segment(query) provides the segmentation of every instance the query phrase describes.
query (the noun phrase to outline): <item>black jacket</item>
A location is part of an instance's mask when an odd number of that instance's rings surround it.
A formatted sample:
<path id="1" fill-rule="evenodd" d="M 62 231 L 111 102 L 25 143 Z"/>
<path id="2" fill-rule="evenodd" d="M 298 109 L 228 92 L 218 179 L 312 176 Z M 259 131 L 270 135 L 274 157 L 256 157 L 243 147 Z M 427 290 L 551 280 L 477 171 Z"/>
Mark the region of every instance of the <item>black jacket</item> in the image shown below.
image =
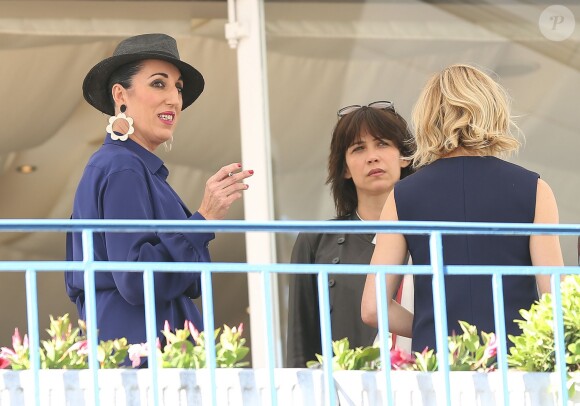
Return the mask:
<path id="1" fill-rule="evenodd" d="M 307 361 L 316 360 L 315 353 L 322 354 L 320 332 L 320 322 L 318 302 L 317 274 L 291 274 L 290 283 L 287 346 L 287 367 L 304 368 Z M 362 323 L 360 313 L 361 301 L 366 275 L 338 274 L 329 274 L 329 287 L 332 334 L 332 339 L 336 340 L 348 337 L 351 348 L 372 345 L 378 330 Z M 291 260 L 292 263 L 341 264 L 369 264 L 374 250 L 373 234 L 323 234 L 301 233 L 294 244 Z"/>

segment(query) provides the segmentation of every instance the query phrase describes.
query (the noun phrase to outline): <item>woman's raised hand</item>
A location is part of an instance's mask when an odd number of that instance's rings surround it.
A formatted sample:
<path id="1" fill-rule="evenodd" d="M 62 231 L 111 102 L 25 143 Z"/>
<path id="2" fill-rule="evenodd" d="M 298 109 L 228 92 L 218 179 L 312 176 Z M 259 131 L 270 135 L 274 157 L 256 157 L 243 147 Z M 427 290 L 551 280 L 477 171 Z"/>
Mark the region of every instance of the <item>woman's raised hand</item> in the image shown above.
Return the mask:
<path id="1" fill-rule="evenodd" d="M 248 189 L 249 185 L 243 183 L 243 180 L 253 175 L 254 170 L 242 170 L 242 165 L 239 163 L 233 163 L 223 167 L 215 174 L 207 180 L 203 199 L 198 211 L 206 220 L 220 220 L 225 217 L 232 203 L 236 200 L 240 199 L 244 190 Z"/>

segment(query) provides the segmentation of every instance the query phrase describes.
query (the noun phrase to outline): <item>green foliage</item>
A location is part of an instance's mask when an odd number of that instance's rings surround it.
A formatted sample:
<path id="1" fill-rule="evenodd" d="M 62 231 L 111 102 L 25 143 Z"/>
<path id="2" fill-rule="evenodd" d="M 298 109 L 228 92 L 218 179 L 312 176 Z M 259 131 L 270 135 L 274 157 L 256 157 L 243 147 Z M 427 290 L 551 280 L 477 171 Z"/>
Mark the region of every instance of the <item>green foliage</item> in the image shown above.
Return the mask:
<path id="1" fill-rule="evenodd" d="M 568 380 L 567 384 L 569 397 L 573 397 L 575 395 L 576 391 L 576 387 L 580 387 L 580 371 L 575 371 L 568 374 Z"/>
<path id="2" fill-rule="evenodd" d="M 51 338 L 40 343 L 44 349 L 41 353 L 40 357 L 41 361 L 41 368 L 50 369 L 81 369 L 87 367 L 88 354 L 83 351 L 82 340 L 79 336 L 80 332 L 80 328 L 73 328 L 68 314 L 63 315 L 65 316 L 54 319 L 52 315 L 50 317 L 50 327 L 46 330 Z"/>
<path id="3" fill-rule="evenodd" d="M 79 327 L 73 328 L 68 314 L 55 319 L 50 315 L 49 339 L 41 341 L 40 356 L 40 369 L 88 369 L 89 348 L 86 339 L 86 327 L 83 321 L 79 319 Z M 199 333 L 191 322 L 186 321 L 184 329 L 171 332 L 167 323 L 162 332 L 166 339 L 166 345 L 162 350 L 158 341 L 158 347 L 154 350 L 164 368 L 202 368 L 206 367 L 205 333 Z M 214 333 L 214 341 L 219 337 L 219 341 L 216 345 L 216 367 L 221 368 L 245 367 L 250 363 L 242 361 L 249 354 L 249 348 L 245 346 L 246 339 L 242 337 L 243 326 L 241 323 L 237 328 L 224 325 L 222 334 L 218 328 Z M 101 341 L 97 348 L 97 357 L 100 369 L 119 368 L 129 355 L 134 367 L 140 366 L 142 357 L 148 356 L 150 352 L 145 344 L 136 344 L 129 346 L 125 337 L 117 340 Z M 23 370 L 30 369 L 29 343 L 26 334 L 22 340 L 17 328 L 12 338 L 12 348 L 2 347 L 0 351 L 0 369 L 10 368 L 14 370 Z"/>
<path id="4" fill-rule="evenodd" d="M 461 335 L 453 335 L 448 338 L 449 346 L 449 355 L 450 371 L 493 371 L 497 366 L 496 360 L 497 344 L 494 333 L 487 334 L 483 332 L 479 335 L 476 327 L 460 320 L 460 325 L 463 332 Z M 380 369 L 380 347 L 358 347 L 351 350 L 347 337 L 333 342 L 333 370 L 375 370 Z M 426 349 L 421 353 L 415 353 L 414 357 L 397 348 L 390 350 L 391 368 L 397 370 L 437 371 L 438 366 L 436 355 L 433 349 Z M 316 354 L 317 361 L 309 361 L 306 365 L 310 368 L 319 368 L 323 362 L 323 356 Z"/>
<path id="5" fill-rule="evenodd" d="M 176 329 L 174 333 L 170 331 L 169 326 L 166 324 L 165 328 L 162 332 L 166 339 L 166 344 L 162 350 L 158 348 L 157 353 L 161 360 L 162 368 L 193 368 L 197 369 L 206 367 L 206 345 L 205 332 L 199 333 L 190 322 L 186 322 L 185 329 Z M 244 345 L 246 341 L 242 336 L 243 330 L 243 325 L 241 324 L 237 327 L 230 328 L 226 325 L 223 326 L 223 331 L 220 335 L 220 329 L 216 329 L 214 333 L 214 340 L 219 337 L 219 342 L 215 344 L 216 354 L 216 367 L 221 368 L 228 368 L 243 367 L 250 364 L 242 360 L 249 354 L 249 348 Z M 139 357 L 133 354 L 140 352 L 135 350 L 130 350 L 130 357 L 134 362 L 134 366 L 139 363 Z M 146 356 L 146 353 L 141 353 L 140 356 Z"/>
<path id="6" fill-rule="evenodd" d="M 50 315 L 50 327 L 46 330 L 50 338 L 40 342 L 40 369 L 88 369 L 88 347 L 86 339 L 80 334 L 87 331 L 83 321 L 79 319 L 79 327 L 73 329 L 68 313 L 55 319 Z M 30 356 L 27 335 L 22 341 L 16 328 L 13 337 L 13 349 L 3 347 L 0 353 L 1 364 L 14 370 L 21 370 L 30 369 Z M 97 357 L 101 368 L 118 368 L 127 356 L 128 347 L 126 339 L 118 339 L 120 340 L 101 341 L 97 349 Z"/>
<path id="7" fill-rule="evenodd" d="M 494 333 L 489 333 L 481 332 L 481 338 L 478 333 L 477 328 L 463 321 L 458 321 L 462 330 L 461 335 L 454 334 L 448 337 L 449 351 L 449 367 L 451 371 L 476 371 L 485 372 L 492 371 L 497 368 L 496 353 L 497 355 L 497 341 Z M 415 360 L 414 369 L 421 371 L 437 371 L 438 365 L 436 354 L 433 349 L 429 350 L 427 349 L 420 353 L 415 353 Z"/>
<path id="8" fill-rule="evenodd" d="M 159 352 L 161 356 L 161 364 L 163 368 L 200 368 L 200 356 L 204 358 L 201 362 L 205 363 L 205 354 L 203 350 L 199 353 L 200 347 L 195 351 L 194 344 L 189 340 L 190 332 L 187 328 L 182 330 L 178 329 L 173 334 L 167 326 L 162 332 L 166 339 L 166 344 L 162 352 L 160 350 Z"/>
<path id="9" fill-rule="evenodd" d="M 544 295 L 527 310 L 519 310 L 523 320 L 516 320 L 522 332 L 519 336 L 508 336 L 514 344 L 508 355 L 508 365 L 520 370 L 535 372 L 555 372 L 555 351 L 553 306 L 552 295 L 548 293 Z M 580 275 L 571 275 L 564 278 L 561 285 L 562 310 L 563 314 L 565 353 L 565 360 L 568 373 L 568 383 L 569 395 L 573 396 L 575 392 L 575 386 L 580 385 Z"/>
<path id="10" fill-rule="evenodd" d="M 246 340 L 240 336 L 243 330 L 240 326 L 237 330 L 236 327 L 230 328 L 226 325 L 224 325 L 224 329 L 220 337 L 219 342 L 216 346 L 216 363 L 219 368 L 227 368 L 242 367 L 250 364 L 247 362 L 240 362 L 246 357 L 249 352 L 249 348 L 244 345 Z M 216 332 L 216 336 L 219 332 L 219 328 Z"/>
<path id="11" fill-rule="evenodd" d="M 515 320 L 523 332 L 518 336 L 508 336 L 514 344 L 508 355 L 508 364 L 512 367 L 525 371 L 546 372 L 551 372 L 555 370 L 555 351 L 552 294 L 544 294 L 539 300 L 531 306 L 530 310 L 521 310 L 520 314 L 524 320 Z M 564 338 L 566 350 L 566 363 L 569 372 L 580 371 L 580 275 L 567 276 L 561 284 L 562 307 L 564 327 Z"/>
<path id="12" fill-rule="evenodd" d="M 0 351 L 0 362 L 2 369 L 9 368 L 16 370 L 22 370 L 29 369 L 30 367 L 28 339 L 26 335 L 22 341 L 18 328 L 15 328 L 14 334 L 12 337 L 12 342 L 13 348 L 11 349 L 7 347 L 2 347 Z"/>
<path id="13" fill-rule="evenodd" d="M 126 338 L 114 339 L 116 340 L 101 341 L 97 349 L 97 356 L 100 368 L 105 369 L 112 369 L 117 368 L 126 360 L 128 353 L 128 349 L 129 347 Z"/>
<path id="14" fill-rule="evenodd" d="M 434 371 L 438 370 L 438 365 L 437 358 L 433 349 L 429 350 L 426 348 L 423 352 L 419 353 L 420 352 L 415 352 L 415 358 L 414 369 L 425 372 Z"/>
<path id="15" fill-rule="evenodd" d="M 496 338 L 494 333 L 489 333 L 481 332 L 481 340 L 478 335 L 477 328 L 463 321 L 458 321 L 464 334 L 458 335 L 453 335 L 448 338 L 449 344 L 449 362 L 451 371 L 493 371 L 497 366 L 496 358 L 497 350 L 497 345 Z"/>
<path id="16" fill-rule="evenodd" d="M 334 354 L 333 361 L 333 370 L 372 370 L 377 369 L 377 364 L 380 354 L 380 350 L 378 347 L 370 346 L 351 349 L 348 338 L 344 338 L 340 340 L 333 341 L 332 345 Z M 320 354 L 316 354 L 317 361 L 308 361 L 307 366 L 309 368 L 315 368 L 320 367 L 323 363 L 323 358 Z"/>

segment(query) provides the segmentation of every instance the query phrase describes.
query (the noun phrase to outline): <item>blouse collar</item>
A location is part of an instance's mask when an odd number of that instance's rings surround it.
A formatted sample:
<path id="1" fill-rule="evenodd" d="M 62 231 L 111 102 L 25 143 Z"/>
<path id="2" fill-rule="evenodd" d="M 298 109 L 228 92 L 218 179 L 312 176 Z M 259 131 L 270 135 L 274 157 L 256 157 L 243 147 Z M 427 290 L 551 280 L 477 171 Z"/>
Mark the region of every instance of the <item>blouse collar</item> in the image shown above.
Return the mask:
<path id="1" fill-rule="evenodd" d="M 105 139 L 104 144 L 112 144 L 117 146 L 124 147 L 136 154 L 143 161 L 150 172 L 154 174 L 158 173 L 166 179 L 169 173 L 162 160 L 157 156 L 131 139 L 130 138 L 125 141 L 116 140 L 112 140 L 110 136 L 107 135 Z"/>

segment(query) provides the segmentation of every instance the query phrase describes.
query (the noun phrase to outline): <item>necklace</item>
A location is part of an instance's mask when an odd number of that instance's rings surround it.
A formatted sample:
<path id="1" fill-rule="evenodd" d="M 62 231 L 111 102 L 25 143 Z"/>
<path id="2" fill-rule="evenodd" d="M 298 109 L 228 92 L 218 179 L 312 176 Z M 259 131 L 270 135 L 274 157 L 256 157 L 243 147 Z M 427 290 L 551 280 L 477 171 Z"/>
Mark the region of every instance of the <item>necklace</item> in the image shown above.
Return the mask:
<path id="1" fill-rule="evenodd" d="M 361 218 L 360 213 L 359 215 L 358 210 L 355 209 L 355 212 L 357 216 L 360 221 L 365 221 L 365 220 Z M 375 234 L 372 239 L 372 241 L 371 241 L 374 246 L 376 243 L 376 234 Z"/>

